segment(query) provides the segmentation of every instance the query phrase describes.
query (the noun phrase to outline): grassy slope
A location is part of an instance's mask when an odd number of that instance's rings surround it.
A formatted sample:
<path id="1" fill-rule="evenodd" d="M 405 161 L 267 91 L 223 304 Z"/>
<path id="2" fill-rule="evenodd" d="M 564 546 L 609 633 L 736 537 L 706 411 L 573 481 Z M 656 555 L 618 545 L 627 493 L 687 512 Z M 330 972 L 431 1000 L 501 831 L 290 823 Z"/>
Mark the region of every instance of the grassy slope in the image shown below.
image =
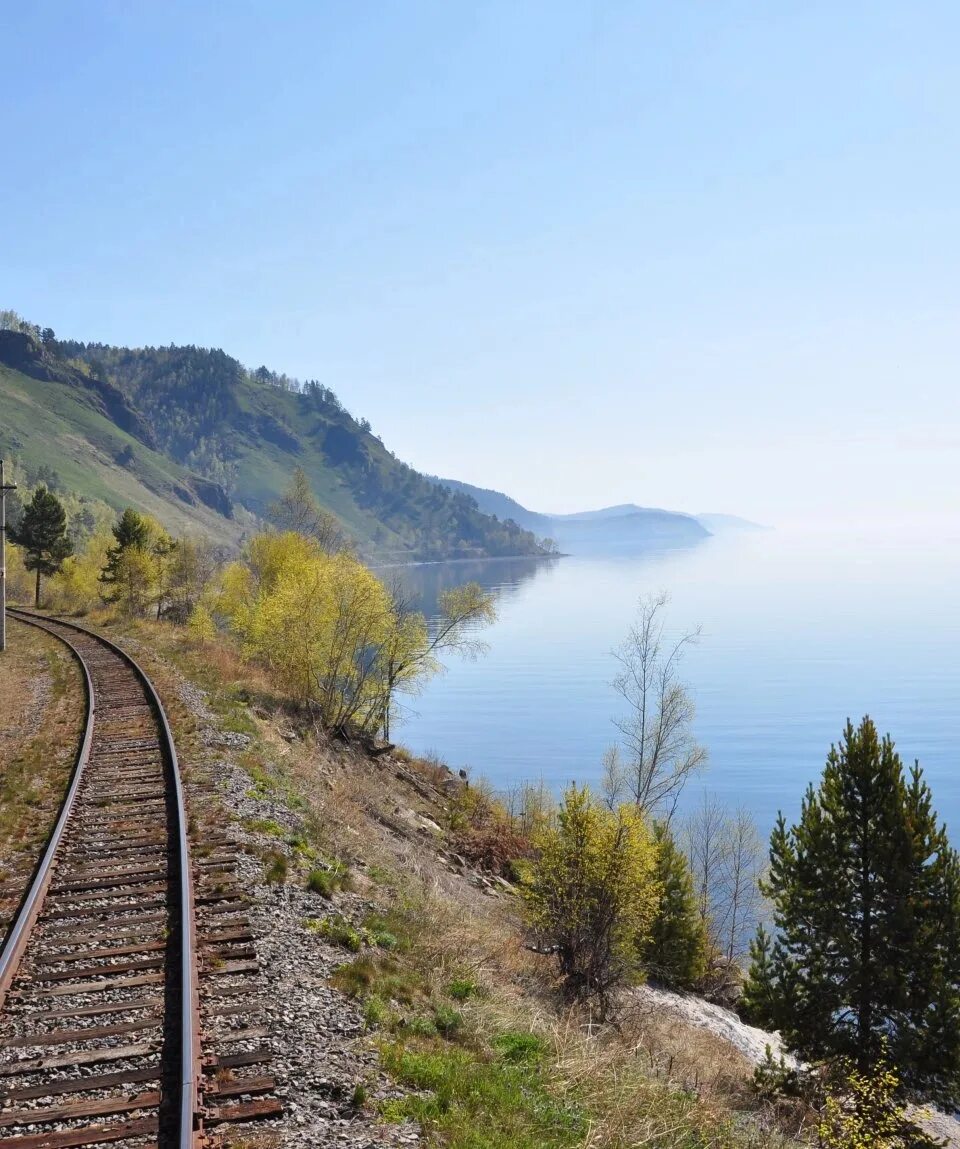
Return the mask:
<path id="1" fill-rule="evenodd" d="M 317 737 L 313 729 L 301 728 L 262 676 L 221 643 L 199 646 L 177 628 L 143 622 L 132 629 L 186 748 L 194 720 L 185 715 L 172 665 L 204 690 L 223 730 L 243 732 L 251 741 L 242 754 L 222 751 L 225 770 L 234 762 L 247 772 L 261 817 L 243 823 L 260 841 L 255 850 L 269 882 L 307 884 L 319 861 L 348 868 L 347 890 L 330 886 L 325 919 L 304 923 L 305 936 L 342 947 L 342 964 L 332 980 L 335 989 L 362 1002 L 369 1044 L 380 1052 L 382 1068 L 414 1094 L 379 1106 L 381 1120 L 416 1119 L 429 1146 L 459 1149 L 650 1149 L 795 1149 L 798 1143 L 778 1130 L 775 1115 L 750 1090 L 751 1065 L 725 1041 L 679 1021 L 641 1013 L 621 1017 L 622 1027 L 591 1031 L 589 1013 L 568 1012 L 556 997 L 550 960 L 525 950 L 514 898 L 488 896 L 476 886 L 473 872 L 447 863 L 446 831 L 458 802 L 438 788 L 439 768 L 401 755 L 373 760 Z"/>
<path id="2" fill-rule="evenodd" d="M 241 521 L 230 521 L 202 504 L 188 505 L 175 492 L 188 479 L 188 472 L 117 427 L 83 392 L 59 383 L 36 380 L 0 364 L 0 406 L 4 415 L 0 424 L 0 448 L 17 456 L 31 469 L 43 464 L 54 468 L 68 488 L 101 499 L 119 511 L 128 505 L 152 514 L 178 533 L 202 532 L 222 542 L 236 542 L 244 526 Z M 126 467 L 115 463 L 115 457 L 126 447 L 133 449 L 134 461 Z"/>
<path id="3" fill-rule="evenodd" d="M 296 446 L 272 442 L 262 434 L 238 432 L 233 442 L 237 450 L 238 475 L 234 497 L 256 513 L 262 513 L 280 496 L 296 466 L 302 467 L 310 478 L 312 488 L 321 503 L 336 514 L 347 527 L 362 540 L 375 538 L 378 530 L 377 518 L 358 506 L 350 488 L 335 468 L 330 466 L 319 445 L 319 438 L 331 423 L 317 413 L 307 409 L 301 397 L 295 393 L 243 382 L 238 388 L 237 399 L 242 412 L 250 416 L 259 427 L 268 421 L 278 425 L 296 439 Z M 393 532 L 381 530 L 382 541 L 388 545 L 399 545 L 399 538 Z M 386 455 L 385 449 L 371 436 L 367 436 L 367 448 Z"/>
<path id="4" fill-rule="evenodd" d="M 0 655 L 0 939 L 28 879 L 62 801 L 70 777 L 83 728 L 84 696 L 81 675 L 69 652 L 51 636 L 9 618 L 7 651 Z"/>

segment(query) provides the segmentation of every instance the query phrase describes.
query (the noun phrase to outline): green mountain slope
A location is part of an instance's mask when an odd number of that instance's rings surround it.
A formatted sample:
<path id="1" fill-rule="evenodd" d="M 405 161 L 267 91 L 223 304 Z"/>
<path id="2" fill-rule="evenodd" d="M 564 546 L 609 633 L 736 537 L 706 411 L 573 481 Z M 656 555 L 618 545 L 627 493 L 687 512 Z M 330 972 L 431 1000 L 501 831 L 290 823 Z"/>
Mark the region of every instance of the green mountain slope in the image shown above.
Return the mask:
<path id="1" fill-rule="evenodd" d="M 0 455 L 16 458 L 28 473 L 55 473 L 64 488 L 105 502 L 118 510 L 130 504 L 159 518 L 179 533 L 204 533 L 221 542 L 237 541 L 244 524 L 232 516 L 230 504 L 221 488 L 166 458 L 150 444 L 149 430 L 117 390 L 105 387 L 70 369 L 44 363 L 34 354 L 35 346 L 17 333 L 0 331 Z M 8 365 L 10 361 L 36 373 L 29 375 Z"/>
<path id="2" fill-rule="evenodd" d="M 46 338 L 43 346 L 24 331 L 0 331 L 0 361 L 16 416 L 0 420 L 0 447 L 27 461 L 56 456 L 55 466 L 65 485 L 111 502 L 136 505 L 177 527 L 177 517 L 206 522 L 210 509 L 219 520 L 208 533 L 236 538 L 277 499 L 296 467 L 303 467 L 320 502 L 335 513 L 365 553 L 386 557 L 426 559 L 540 554 L 534 534 L 483 514 L 469 495 L 440 487 L 400 461 L 372 434 L 369 425 L 350 416 L 330 390 L 312 382 L 301 387 L 263 367 L 252 373 L 222 351 L 190 347 L 129 349 Z M 172 503 L 169 513 L 156 505 L 158 500 Z M 39 416 L 47 409 L 56 414 L 52 421 Z"/>

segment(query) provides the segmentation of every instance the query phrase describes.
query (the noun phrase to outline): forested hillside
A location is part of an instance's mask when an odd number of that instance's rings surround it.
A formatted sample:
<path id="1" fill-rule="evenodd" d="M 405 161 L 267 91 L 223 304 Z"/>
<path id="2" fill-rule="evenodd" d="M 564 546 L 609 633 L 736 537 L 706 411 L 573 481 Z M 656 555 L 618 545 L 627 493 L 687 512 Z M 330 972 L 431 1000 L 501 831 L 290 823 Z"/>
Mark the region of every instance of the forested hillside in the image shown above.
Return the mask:
<path id="1" fill-rule="evenodd" d="M 219 520 L 215 533 L 239 536 L 246 520 L 266 516 L 296 467 L 302 467 L 322 504 L 335 514 L 363 551 L 383 557 L 429 558 L 537 554 L 541 549 L 532 533 L 482 513 L 471 496 L 439 486 L 396 458 L 372 432 L 369 423 L 352 417 L 329 388 L 312 380 L 302 383 L 263 367 L 251 371 L 221 350 L 189 346 L 134 349 L 57 339 L 52 329 L 41 329 L 10 312 L 0 313 L 0 347 L 0 366 L 9 394 L 22 414 L 14 426 L 6 418 L 0 428 L 0 449 L 22 460 L 43 460 L 61 471 L 74 491 L 94 483 L 97 495 L 118 508 L 130 502 L 163 517 L 163 513 L 129 487 L 146 486 L 153 496 L 180 504 L 173 513 L 192 516 L 197 507 L 213 509 Z M 53 407 L 58 413 L 56 428 L 41 413 Z"/>

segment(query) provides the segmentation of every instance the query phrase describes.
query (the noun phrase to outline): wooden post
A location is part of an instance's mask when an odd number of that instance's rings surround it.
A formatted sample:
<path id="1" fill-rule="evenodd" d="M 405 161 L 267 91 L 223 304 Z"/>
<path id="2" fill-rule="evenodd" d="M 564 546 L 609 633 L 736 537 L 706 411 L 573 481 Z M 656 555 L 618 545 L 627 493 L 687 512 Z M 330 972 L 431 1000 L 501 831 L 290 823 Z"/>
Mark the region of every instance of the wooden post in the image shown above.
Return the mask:
<path id="1" fill-rule="evenodd" d="M 4 480 L 4 461 L 0 458 L 0 652 L 6 650 L 6 491 L 16 489 L 16 484 L 6 484 Z"/>

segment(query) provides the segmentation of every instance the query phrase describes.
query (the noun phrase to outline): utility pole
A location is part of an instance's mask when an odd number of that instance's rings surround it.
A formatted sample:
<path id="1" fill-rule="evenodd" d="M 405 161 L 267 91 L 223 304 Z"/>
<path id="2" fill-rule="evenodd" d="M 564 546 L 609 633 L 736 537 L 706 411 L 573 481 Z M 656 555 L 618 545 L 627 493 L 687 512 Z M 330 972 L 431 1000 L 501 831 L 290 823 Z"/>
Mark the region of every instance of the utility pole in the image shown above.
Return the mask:
<path id="1" fill-rule="evenodd" d="M 4 480 L 4 462 L 0 458 L 0 652 L 5 651 L 6 647 L 6 497 L 7 491 L 16 490 L 16 484 L 6 484 Z"/>

